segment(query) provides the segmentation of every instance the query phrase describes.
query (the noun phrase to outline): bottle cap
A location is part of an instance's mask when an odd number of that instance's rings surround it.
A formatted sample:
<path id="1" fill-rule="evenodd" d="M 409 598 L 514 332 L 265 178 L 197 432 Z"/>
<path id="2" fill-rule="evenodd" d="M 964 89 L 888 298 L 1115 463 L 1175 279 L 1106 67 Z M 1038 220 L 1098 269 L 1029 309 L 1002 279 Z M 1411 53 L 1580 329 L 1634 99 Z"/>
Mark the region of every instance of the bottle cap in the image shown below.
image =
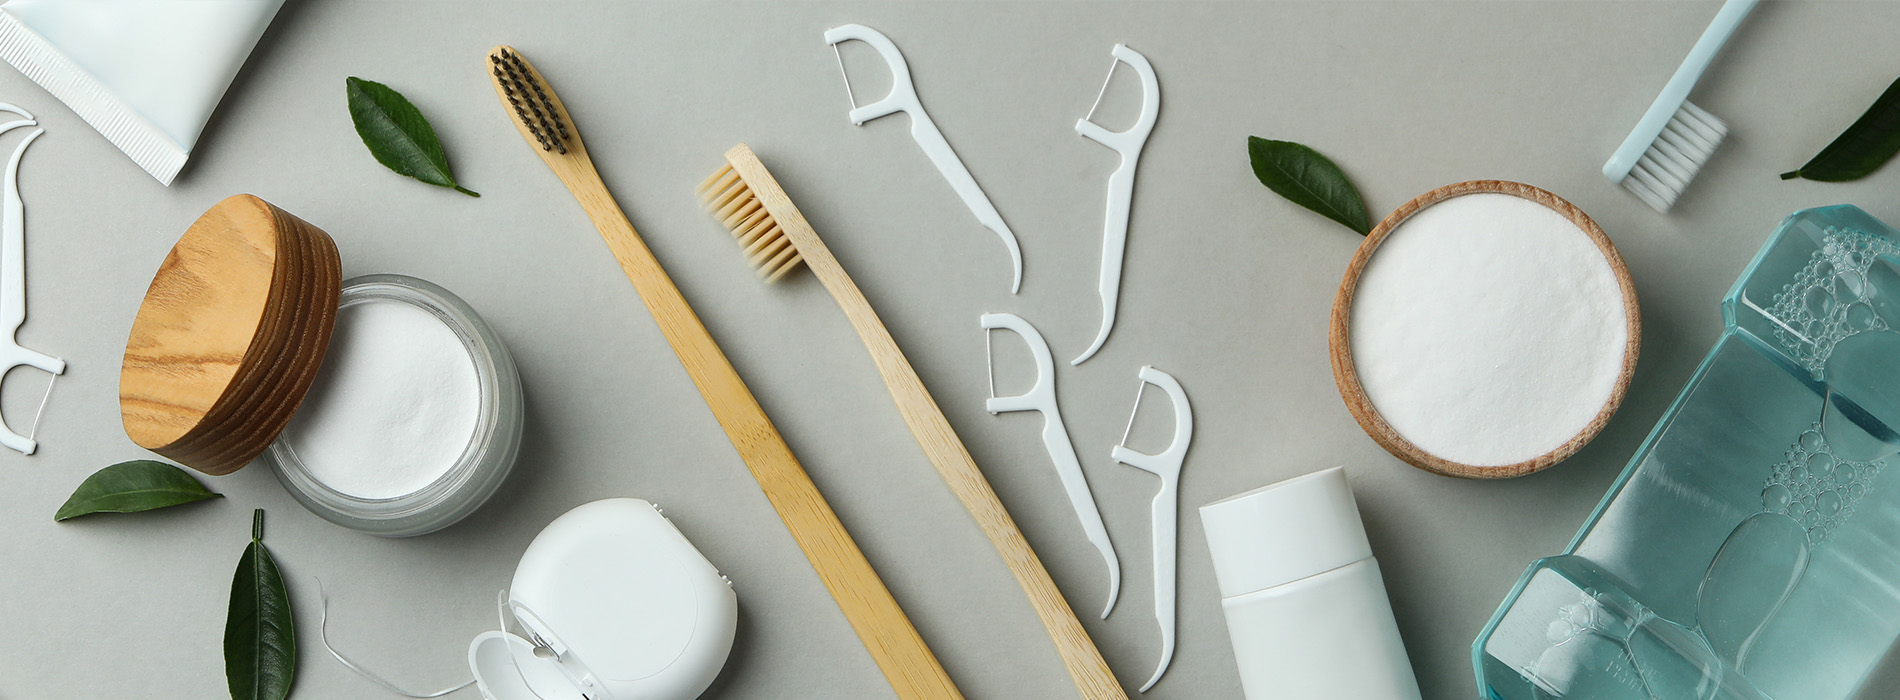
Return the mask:
<path id="1" fill-rule="evenodd" d="M 1373 556 L 1363 526 L 1342 467 L 1335 467 L 1250 491 L 1200 507 L 1200 512 L 1222 598 L 1256 592 L 1315 575 Z"/>

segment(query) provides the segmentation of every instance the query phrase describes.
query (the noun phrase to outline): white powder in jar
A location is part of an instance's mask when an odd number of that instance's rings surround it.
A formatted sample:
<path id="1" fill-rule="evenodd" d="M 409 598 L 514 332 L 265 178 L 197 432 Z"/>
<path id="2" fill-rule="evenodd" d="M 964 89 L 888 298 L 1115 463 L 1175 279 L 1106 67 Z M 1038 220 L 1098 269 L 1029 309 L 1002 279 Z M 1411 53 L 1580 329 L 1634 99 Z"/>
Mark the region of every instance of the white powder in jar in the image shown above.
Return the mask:
<path id="1" fill-rule="evenodd" d="M 450 471 L 474 437 L 480 410 L 481 392 L 473 357 L 453 329 L 428 310 L 401 301 L 370 299 L 341 308 L 330 346 L 313 386 L 282 437 L 314 479 L 340 492 L 365 499 L 387 499 L 414 493 Z"/>
<path id="2" fill-rule="evenodd" d="M 1391 232 L 1367 262 L 1356 288 L 1350 319 L 1351 351 L 1356 372 L 1369 401 L 1392 428 L 1418 448 L 1447 460 L 1477 467 L 1512 465 L 1550 453 L 1585 430 L 1615 394 L 1629 339 L 1622 290 L 1607 257 L 1586 232 L 1556 211 L 1531 200 L 1505 194 L 1481 193 L 1455 197 L 1420 210 Z"/>

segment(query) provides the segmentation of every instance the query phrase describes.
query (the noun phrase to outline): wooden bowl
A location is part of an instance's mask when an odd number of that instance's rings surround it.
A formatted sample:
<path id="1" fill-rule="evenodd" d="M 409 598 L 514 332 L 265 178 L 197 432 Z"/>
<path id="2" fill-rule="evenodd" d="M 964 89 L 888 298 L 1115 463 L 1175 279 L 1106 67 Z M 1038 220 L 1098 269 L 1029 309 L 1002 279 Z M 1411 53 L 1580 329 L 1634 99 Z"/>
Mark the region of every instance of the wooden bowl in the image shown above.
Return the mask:
<path id="1" fill-rule="evenodd" d="M 161 265 L 142 303 L 130 335 L 122 365 L 120 403 L 125 430 L 134 443 L 210 475 L 226 474 L 248 464 L 281 432 L 312 384 L 334 327 L 341 284 L 340 262 L 334 241 L 322 231 L 256 197 L 238 194 L 213 206 L 188 229 Z"/>
<path id="2" fill-rule="evenodd" d="M 1445 186 L 1420 195 L 1386 217 L 1366 238 L 1351 261 L 1332 307 L 1329 341 L 1333 373 L 1340 392 L 1350 412 L 1368 434 L 1384 449 L 1415 467 L 1442 475 L 1465 478 L 1509 478 L 1537 472 L 1572 456 L 1600 432 L 1622 401 L 1636 364 L 1640 343 L 1640 316 L 1636 294 L 1621 256 L 1599 226 L 1585 213 L 1553 193 L 1525 184 L 1506 181 L 1470 181 Z M 1507 194 L 1536 202 L 1560 214 L 1587 234 L 1609 263 L 1621 293 L 1627 325 L 1627 339 L 1621 369 L 1607 402 L 1581 431 L 1551 451 L 1527 460 L 1500 466 L 1478 466 L 1452 461 L 1425 451 L 1395 431 L 1369 399 L 1359 377 L 1351 347 L 1351 316 L 1357 288 L 1363 271 L 1386 238 L 1411 216 L 1430 206 L 1452 198 L 1475 193 Z"/>

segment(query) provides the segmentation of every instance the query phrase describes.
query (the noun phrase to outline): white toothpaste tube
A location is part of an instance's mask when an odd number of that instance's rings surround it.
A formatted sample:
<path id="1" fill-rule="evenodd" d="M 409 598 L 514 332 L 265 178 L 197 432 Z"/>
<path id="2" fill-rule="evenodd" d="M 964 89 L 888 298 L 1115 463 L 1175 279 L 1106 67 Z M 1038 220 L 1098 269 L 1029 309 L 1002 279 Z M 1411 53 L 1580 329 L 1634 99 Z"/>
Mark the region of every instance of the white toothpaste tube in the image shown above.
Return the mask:
<path id="1" fill-rule="evenodd" d="M 161 183 L 169 185 L 187 160 L 210 115 L 284 0 L 8 0 L 0 5 L 0 57 L 59 99 Z"/>

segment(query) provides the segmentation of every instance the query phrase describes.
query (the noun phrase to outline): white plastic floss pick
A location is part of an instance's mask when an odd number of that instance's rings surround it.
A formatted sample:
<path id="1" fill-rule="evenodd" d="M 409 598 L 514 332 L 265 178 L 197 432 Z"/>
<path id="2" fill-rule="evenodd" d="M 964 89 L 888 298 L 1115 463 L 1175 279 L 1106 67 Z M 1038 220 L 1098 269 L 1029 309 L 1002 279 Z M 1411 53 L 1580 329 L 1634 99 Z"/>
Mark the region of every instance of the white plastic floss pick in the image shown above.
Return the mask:
<path id="1" fill-rule="evenodd" d="M 1042 439 L 1087 538 L 1101 554 L 1109 574 L 1109 589 L 1102 619 L 1110 614 L 1118 598 L 1120 582 L 1120 566 L 1058 408 L 1055 391 L 1055 368 L 1052 355 L 1046 341 L 1025 319 L 1011 313 L 991 313 L 980 316 L 980 323 L 986 335 L 986 359 L 990 366 L 990 397 L 986 402 L 986 409 L 993 415 L 1004 412 L 1039 411 L 1045 420 Z M 989 341 L 990 331 L 998 328 L 1013 331 L 1022 337 L 1032 352 L 1037 373 L 1036 382 L 1028 392 L 1017 396 L 997 397 Z"/>
<path id="2" fill-rule="evenodd" d="M 1109 74 L 1088 114 L 1074 125 L 1078 134 L 1115 150 L 1121 157 L 1120 163 L 1108 180 L 1099 287 L 1102 320 L 1098 334 L 1089 348 L 1071 362 L 1078 366 L 1101 349 L 1112 329 L 1116 313 L 1135 177 L 1140 155 L 1157 119 L 1161 100 L 1157 78 L 1148 60 L 1141 54 L 1118 43 L 1111 51 L 1114 58 Z M 1135 124 L 1123 132 L 1111 132 L 1090 121 L 1105 94 L 1115 69 L 1122 63 L 1130 65 L 1139 75 L 1143 93 L 1141 110 Z"/>
<path id="3" fill-rule="evenodd" d="M 1162 485 L 1152 504 L 1151 522 L 1153 542 L 1153 564 L 1156 618 L 1161 630 L 1163 641 L 1161 657 L 1154 674 L 1139 691 L 1145 692 L 1157 682 L 1169 667 L 1175 646 L 1175 615 L 1177 552 L 1178 496 L 1180 473 L 1193 434 L 1193 417 L 1184 389 L 1172 376 L 1151 366 L 1144 366 L 1138 371 L 1141 384 L 1135 402 L 1135 412 L 1139 411 L 1141 394 L 1149 384 L 1159 387 L 1169 396 L 1175 416 L 1174 436 L 1169 446 L 1159 454 L 1150 455 L 1125 447 L 1136 416 L 1132 413 L 1121 442 L 1112 449 L 1111 456 L 1115 461 L 1152 473 L 1161 478 Z"/>
<path id="4" fill-rule="evenodd" d="M 56 379 L 49 382 L 28 434 L 23 437 L 5 425 L 4 417 L 0 417 L 0 444 L 29 456 L 37 450 L 36 435 L 40 417 L 58 375 L 62 374 L 66 366 L 63 360 L 21 347 L 17 341 L 17 332 L 26 317 L 25 292 L 24 229 L 23 203 L 18 189 L 18 169 L 25 149 L 45 131 L 37 128 L 16 146 L 8 163 L 4 179 L 4 199 L 0 201 L 0 330 L 4 330 L 4 337 L 0 339 L 0 382 L 16 367 L 29 366 L 51 373 Z M 0 133 L 24 126 L 37 126 L 34 118 L 22 109 L 10 104 L 0 103 L 0 109 L 26 118 L 0 124 Z"/>
<path id="5" fill-rule="evenodd" d="M 1020 289 L 1023 271 L 1021 252 L 1015 236 L 923 108 L 912 83 L 907 63 L 894 43 L 878 31 L 858 24 L 850 24 L 827 30 L 823 37 L 834 49 L 852 107 L 848 115 L 855 126 L 902 110 L 910 117 L 912 137 L 981 223 L 999 236 L 1010 253 L 1013 269 L 1012 295 Z M 886 97 L 869 105 L 857 106 L 837 44 L 851 40 L 862 41 L 874 48 L 886 62 L 892 77 L 891 90 Z"/>

